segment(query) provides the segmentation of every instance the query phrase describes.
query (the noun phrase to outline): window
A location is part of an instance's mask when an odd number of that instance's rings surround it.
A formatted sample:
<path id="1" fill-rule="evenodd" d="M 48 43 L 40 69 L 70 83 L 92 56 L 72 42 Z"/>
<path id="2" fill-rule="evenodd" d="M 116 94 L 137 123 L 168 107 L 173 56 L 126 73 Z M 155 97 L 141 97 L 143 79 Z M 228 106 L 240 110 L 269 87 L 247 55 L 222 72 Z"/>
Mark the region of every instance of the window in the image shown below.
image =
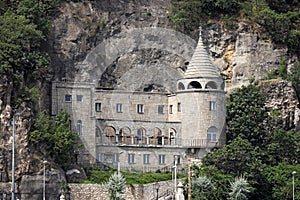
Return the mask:
<path id="1" fill-rule="evenodd" d="M 101 112 L 102 110 L 101 103 L 95 103 L 95 111 L 97 112 Z"/>
<path id="2" fill-rule="evenodd" d="M 80 136 L 82 132 L 82 121 L 80 120 L 77 121 L 76 131 Z"/>
<path id="3" fill-rule="evenodd" d="M 76 101 L 78 102 L 82 102 L 83 98 L 83 95 L 76 95 Z"/>
<path id="4" fill-rule="evenodd" d="M 65 102 L 72 102 L 72 96 L 70 95 L 65 95 Z"/>
<path id="5" fill-rule="evenodd" d="M 215 110 L 216 110 L 216 102 L 214 101 L 210 101 L 210 111 Z"/>
<path id="6" fill-rule="evenodd" d="M 135 154 L 128 154 L 128 163 L 130 164 L 134 164 L 135 162 Z"/>
<path id="7" fill-rule="evenodd" d="M 142 144 L 143 142 L 143 128 L 142 130 L 141 128 L 137 130 L 137 140 L 138 144 Z"/>
<path id="8" fill-rule="evenodd" d="M 158 105 L 158 112 L 159 114 L 163 114 L 164 112 L 164 105 Z"/>
<path id="9" fill-rule="evenodd" d="M 165 164 L 165 155 L 159 155 L 159 164 Z"/>
<path id="10" fill-rule="evenodd" d="M 150 164 L 150 154 L 144 154 L 143 157 L 143 163 L 146 164 Z"/>
<path id="11" fill-rule="evenodd" d="M 137 112 L 140 113 L 144 113 L 144 108 L 143 104 L 138 104 L 137 107 Z"/>
<path id="12" fill-rule="evenodd" d="M 123 105 L 119 103 L 117 104 L 116 105 L 116 111 L 119 113 L 123 112 L 122 106 Z"/>
<path id="13" fill-rule="evenodd" d="M 103 153 L 99 153 L 98 156 L 98 160 L 99 162 L 103 162 L 104 160 L 104 154 Z"/>
<path id="14" fill-rule="evenodd" d="M 173 105 L 170 105 L 169 108 L 169 114 L 173 114 Z"/>
<path id="15" fill-rule="evenodd" d="M 210 127 L 207 132 L 207 141 L 210 142 L 216 142 L 217 140 L 217 128 L 213 127 Z"/>
<path id="16" fill-rule="evenodd" d="M 177 111 L 180 112 L 181 112 L 181 105 L 180 101 L 177 105 Z"/>

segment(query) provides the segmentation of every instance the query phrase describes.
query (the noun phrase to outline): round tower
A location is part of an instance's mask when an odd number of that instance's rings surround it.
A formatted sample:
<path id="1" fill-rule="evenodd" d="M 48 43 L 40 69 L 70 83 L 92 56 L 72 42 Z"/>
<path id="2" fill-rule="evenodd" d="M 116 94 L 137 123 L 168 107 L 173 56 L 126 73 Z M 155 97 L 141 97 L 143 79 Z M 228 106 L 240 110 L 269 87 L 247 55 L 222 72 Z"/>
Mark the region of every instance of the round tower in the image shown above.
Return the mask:
<path id="1" fill-rule="evenodd" d="M 211 61 L 208 53 L 204 47 L 200 29 L 199 41 L 183 78 L 177 81 L 177 96 L 182 108 L 181 119 L 182 127 L 181 144 L 191 149 L 205 149 L 223 145 L 225 143 L 226 137 L 224 132 L 226 112 L 226 100 L 224 88 L 224 82 L 217 67 L 215 67 Z"/>

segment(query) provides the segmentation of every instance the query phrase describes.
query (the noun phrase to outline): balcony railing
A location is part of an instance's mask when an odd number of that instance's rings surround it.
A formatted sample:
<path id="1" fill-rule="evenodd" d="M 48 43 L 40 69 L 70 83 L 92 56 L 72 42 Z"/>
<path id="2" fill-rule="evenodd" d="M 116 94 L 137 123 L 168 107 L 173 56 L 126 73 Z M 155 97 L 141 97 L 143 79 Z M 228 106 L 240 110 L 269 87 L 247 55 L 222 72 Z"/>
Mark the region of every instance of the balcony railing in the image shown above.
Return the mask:
<path id="1" fill-rule="evenodd" d="M 129 138 L 125 140 L 117 141 L 116 142 L 116 138 L 104 138 L 101 140 L 100 138 L 96 138 L 96 144 L 101 145 L 105 145 L 126 146 L 170 146 L 179 146 L 186 147 L 203 148 L 207 148 L 220 147 L 225 145 L 226 141 L 227 140 L 221 139 L 214 141 L 210 141 L 206 139 L 176 139 L 169 140 L 168 138 L 163 140 L 160 138 L 153 139 L 153 138 L 147 140 L 145 139 L 139 140 L 136 138 Z"/>

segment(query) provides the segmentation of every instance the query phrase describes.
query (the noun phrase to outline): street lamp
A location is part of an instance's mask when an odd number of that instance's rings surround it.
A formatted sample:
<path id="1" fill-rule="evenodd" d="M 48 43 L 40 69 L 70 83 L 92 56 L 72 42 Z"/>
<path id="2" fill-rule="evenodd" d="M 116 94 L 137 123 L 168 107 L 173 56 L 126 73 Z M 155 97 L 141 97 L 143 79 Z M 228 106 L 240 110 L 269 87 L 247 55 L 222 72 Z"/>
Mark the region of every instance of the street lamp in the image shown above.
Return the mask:
<path id="1" fill-rule="evenodd" d="M 12 119 L 12 178 L 11 195 L 11 199 L 14 200 L 15 198 L 15 127 L 14 116 Z M 9 124 L 8 125 L 9 127 Z"/>
<path id="2" fill-rule="evenodd" d="M 45 178 L 46 166 L 47 162 L 45 159 L 43 162 L 43 200 L 47 199 L 46 198 L 46 193 L 45 190 L 46 192 Z"/>
<path id="3" fill-rule="evenodd" d="M 159 188 L 160 186 L 158 182 L 154 183 L 154 188 L 156 191 L 156 199 L 158 200 L 158 194 Z"/>
<path id="4" fill-rule="evenodd" d="M 117 164 L 118 176 L 120 176 L 120 156 L 123 152 L 124 151 L 120 151 L 118 154 L 118 159 L 117 157 L 118 161 Z"/>
<path id="5" fill-rule="evenodd" d="M 175 158 L 174 167 L 174 197 L 175 197 L 177 190 L 177 158 L 178 160 L 177 156 L 173 157 Z"/>
<path id="6" fill-rule="evenodd" d="M 292 183 L 293 191 L 292 196 L 293 194 L 293 200 L 295 199 L 295 188 L 294 177 L 296 173 L 296 171 L 293 171 L 292 174 Z"/>

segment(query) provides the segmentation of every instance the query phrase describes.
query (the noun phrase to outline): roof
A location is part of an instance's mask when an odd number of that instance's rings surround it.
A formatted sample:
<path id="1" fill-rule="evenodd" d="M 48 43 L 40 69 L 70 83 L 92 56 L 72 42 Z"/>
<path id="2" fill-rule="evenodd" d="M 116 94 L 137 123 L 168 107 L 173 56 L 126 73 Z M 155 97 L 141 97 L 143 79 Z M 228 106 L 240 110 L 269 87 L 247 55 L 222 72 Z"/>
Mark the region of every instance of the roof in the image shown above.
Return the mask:
<path id="1" fill-rule="evenodd" d="M 218 68 L 214 66 L 211 60 L 207 51 L 204 46 L 202 41 L 201 30 L 200 31 L 198 43 L 195 50 L 190 62 L 184 75 L 184 78 L 194 78 L 209 77 L 213 78 L 220 77 L 220 74 Z"/>

